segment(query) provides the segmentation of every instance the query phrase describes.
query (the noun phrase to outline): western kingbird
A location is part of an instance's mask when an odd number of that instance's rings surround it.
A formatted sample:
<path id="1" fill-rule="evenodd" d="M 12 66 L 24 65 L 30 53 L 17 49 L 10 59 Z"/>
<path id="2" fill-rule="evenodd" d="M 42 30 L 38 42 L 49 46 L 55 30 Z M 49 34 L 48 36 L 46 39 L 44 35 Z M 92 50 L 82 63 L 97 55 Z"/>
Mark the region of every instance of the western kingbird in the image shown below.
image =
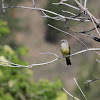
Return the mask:
<path id="1" fill-rule="evenodd" d="M 61 51 L 63 55 L 63 56 L 68 55 L 70 55 L 70 47 L 67 40 L 63 39 L 60 41 L 61 45 Z M 70 57 L 66 57 L 66 61 L 67 65 L 71 65 Z"/>

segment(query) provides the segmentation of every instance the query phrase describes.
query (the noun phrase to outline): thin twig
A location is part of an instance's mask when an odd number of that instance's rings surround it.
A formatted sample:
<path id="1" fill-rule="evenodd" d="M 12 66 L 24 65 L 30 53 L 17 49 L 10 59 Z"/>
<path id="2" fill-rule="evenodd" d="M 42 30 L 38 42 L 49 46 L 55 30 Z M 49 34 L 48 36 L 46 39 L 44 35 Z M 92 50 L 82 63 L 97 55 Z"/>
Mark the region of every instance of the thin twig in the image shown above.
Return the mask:
<path id="1" fill-rule="evenodd" d="M 54 15 L 58 17 L 56 18 L 59 18 L 59 20 L 65 21 L 67 20 L 65 19 L 70 20 L 77 21 L 81 21 L 81 19 L 76 18 L 66 17 L 62 15 L 55 12 L 52 12 L 52 11 L 41 8 L 35 8 L 22 6 L 11 6 L 9 7 L 4 7 L 4 9 L 13 8 L 21 8 L 33 10 L 41 11 L 49 13 Z M 90 20 L 84 20 L 81 22 L 90 22 Z M 46 16 L 46 17 L 51 18 L 53 19 L 54 18 L 50 16 Z M 62 20 L 62 19 L 63 19 L 64 20 Z"/>
<path id="2" fill-rule="evenodd" d="M 74 36 L 69 33 L 57 28 L 49 24 L 47 25 L 59 31 L 69 35 L 77 40 L 84 45 L 86 49 L 88 49 L 84 42 L 81 41 L 81 40 Z"/>
<path id="3" fill-rule="evenodd" d="M 74 80 L 77 86 L 81 92 L 83 96 L 85 99 L 86 100 L 87 100 L 86 96 L 85 95 L 80 87 L 77 82 L 75 78 L 74 79 Z"/>
<path id="4" fill-rule="evenodd" d="M 95 27 L 98 34 L 100 37 L 100 34 L 94 21 L 92 17 L 90 16 L 91 19 L 93 23 L 94 27 Z"/>
<path id="5" fill-rule="evenodd" d="M 96 60 L 99 64 L 100 62 L 97 58 Z M 99 53 L 98 52 L 98 54 L 99 54 Z"/>
<path id="6" fill-rule="evenodd" d="M 9 64 L 16 66 L 24 66 L 22 65 L 13 63 L 8 61 L 4 61 L 0 60 L 0 62 L 6 63 Z"/>
<path id="7" fill-rule="evenodd" d="M 1 18 L 2 18 L 5 12 L 4 5 L 4 0 L 2 0 L 2 13 Z"/>
<path id="8" fill-rule="evenodd" d="M 74 33 L 78 34 L 83 35 L 85 36 L 93 39 L 94 36 L 93 35 L 88 33 L 88 31 L 79 32 L 75 32 L 74 30 L 69 28 L 68 26 L 67 29 L 68 29 Z M 86 34 L 87 33 L 89 34 Z"/>
<path id="9" fill-rule="evenodd" d="M 85 0 L 84 2 L 84 6 L 86 9 L 87 0 Z"/>
<path id="10" fill-rule="evenodd" d="M 33 0 L 33 5 L 35 9 L 36 7 L 34 0 Z"/>
<path id="11" fill-rule="evenodd" d="M 97 26 L 98 25 L 100 24 L 99 20 L 94 17 L 88 10 L 84 7 L 76 0 L 74 0 L 78 7 L 80 8 L 81 12 L 85 13 L 83 12 L 85 12 L 86 15 L 93 18 L 93 19 Z"/>
<path id="12" fill-rule="evenodd" d="M 71 94 L 64 88 L 63 89 L 68 95 L 77 100 L 81 100 L 77 98 Z"/>
<path id="13" fill-rule="evenodd" d="M 71 12 L 62 10 L 62 12 L 65 12 L 72 15 L 76 16 L 77 15 Z"/>
<path id="14" fill-rule="evenodd" d="M 87 31 L 76 32 L 72 29 L 68 28 L 70 27 L 65 26 L 65 27 L 74 33 L 82 35 L 93 39 L 94 40 L 98 42 L 100 42 L 100 38 L 99 38 L 94 35 L 89 33 L 91 31 L 95 30 L 95 28 L 92 29 Z"/>
<path id="15" fill-rule="evenodd" d="M 55 59 L 48 62 L 37 64 L 32 64 L 27 67 L 32 68 L 34 66 L 40 66 L 49 64 L 54 62 L 58 60 L 60 58 L 55 58 Z"/>
<path id="16" fill-rule="evenodd" d="M 88 80 L 84 83 L 87 84 L 89 86 L 91 82 L 95 81 L 100 80 L 100 78 L 98 78 L 96 79 Z"/>
<path id="17" fill-rule="evenodd" d="M 72 8 L 77 10 L 81 10 L 80 9 L 76 7 L 69 4 L 62 2 L 58 2 L 60 3 L 53 3 L 51 4 L 58 5 L 64 5 Z"/>

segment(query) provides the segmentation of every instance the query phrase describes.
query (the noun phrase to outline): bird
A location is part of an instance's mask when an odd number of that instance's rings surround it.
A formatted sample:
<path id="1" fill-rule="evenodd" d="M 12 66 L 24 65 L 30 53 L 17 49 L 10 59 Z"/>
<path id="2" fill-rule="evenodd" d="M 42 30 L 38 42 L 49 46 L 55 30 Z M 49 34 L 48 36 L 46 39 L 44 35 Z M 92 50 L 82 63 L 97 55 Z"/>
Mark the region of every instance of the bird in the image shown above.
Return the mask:
<path id="1" fill-rule="evenodd" d="M 60 49 L 63 55 L 63 56 L 70 55 L 70 47 L 68 41 L 66 39 L 62 39 L 60 42 L 61 44 L 61 48 Z M 71 65 L 70 57 L 66 57 L 66 63 L 67 65 Z"/>

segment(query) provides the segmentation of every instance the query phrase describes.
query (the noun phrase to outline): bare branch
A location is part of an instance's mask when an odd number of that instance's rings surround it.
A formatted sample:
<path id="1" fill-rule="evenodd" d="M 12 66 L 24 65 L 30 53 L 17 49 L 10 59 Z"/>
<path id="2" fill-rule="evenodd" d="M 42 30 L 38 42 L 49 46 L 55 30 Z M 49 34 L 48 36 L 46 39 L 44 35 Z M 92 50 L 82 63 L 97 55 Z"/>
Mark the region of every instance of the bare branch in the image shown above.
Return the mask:
<path id="1" fill-rule="evenodd" d="M 80 4 L 82 5 L 82 0 L 80 0 Z"/>
<path id="2" fill-rule="evenodd" d="M 80 9 L 76 7 L 69 4 L 62 2 L 58 2 L 60 3 L 53 3 L 51 4 L 58 5 L 64 5 L 72 8 L 77 10 L 81 10 Z"/>
<path id="3" fill-rule="evenodd" d="M 0 60 L 0 62 L 1 62 L 13 65 L 18 66 L 24 66 L 22 65 L 13 63 L 8 61 L 4 61 Z"/>
<path id="4" fill-rule="evenodd" d="M 85 99 L 86 100 L 87 100 L 86 96 L 85 95 L 80 87 L 77 82 L 75 78 L 74 79 L 74 80 L 77 86 L 81 92 L 83 96 Z"/>
<path id="5" fill-rule="evenodd" d="M 62 15 L 48 10 L 41 8 L 35 8 L 22 6 L 12 6 L 8 7 L 4 7 L 4 9 L 13 8 L 21 8 L 33 10 L 41 11 L 49 13 L 54 15 L 58 17 L 54 18 L 56 17 L 46 16 L 47 17 L 53 19 L 59 20 L 64 21 L 66 21 L 66 18 L 68 20 L 79 21 L 86 22 L 90 22 L 90 20 L 83 20 L 76 18 L 66 17 Z M 56 19 L 56 18 L 57 18 L 58 19 Z"/>
<path id="6" fill-rule="evenodd" d="M 33 5 L 35 9 L 36 7 L 34 0 L 33 0 Z"/>
<path id="7" fill-rule="evenodd" d="M 82 12 L 86 12 L 84 13 L 90 17 L 92 17 L 94 21 L 96 24 L 97 25 L 99 25 L 100 24 L 99 20 L 94 17 L 88 10 L 84 7 L 76 0 L 74 0 L 75 2 Z"/>
<path id="8" fill-rule="evenodd" d="M 65 12 L 72 15 L 76 16 L 77 15 L 71 12 L 62 10 L 62 12 Z"/>
<path id="9" fill-rule="evenodd" d="M 94 35 L 93 39 L 98 42 L 100 42 L 100 38 L 99 38 L 95 36 Z"/>
<path id="10" fill-rule="evenodd" d="M 74 33 L 78 34 L 91 38 L 96 41 L 99 42 L 100 42 L 100 38 L 99 38 L 94 35 L 89 33 L 90 32 L 96 29 L 94 28 L 92 29 L 87 31 L 75 32 L 74 30 L 69 28 L 70 27 L 65 26 L 65 27 Z"/>
<path id="11" fill-rule="evenodd" d="M 1 18 L 2 18 L 5 12 L 4 5 L 4 0 L 2 0 L 2 12 L 3 12 L 1 16 Z"/>
<path id="12" fill-rule="evenodd" d="M 89 51 L 100 51 L 100 48 L 87 48 L 89 49 L 82 50 L 73 54 L 72 54 L 68 56 L 73 56 L 79 54 Z"/>
<path id="13" fill-rule="evenodd" d="M 10 62 L 0 61 L 1 62 L 9 63 L 7 64 L 0 64 L 0 65 L 4 66 L 15 67 L 21 67 L 32 68 L 34 66 L 40 66 L 49 64 L 56 61 L 57 60 L 59 59 L 57 58 L 48 62 L 37 64 L 33 64 L 25 66 L 23 65 L 13 63 L 13 65 L 7 65 L 11 63 L 13 62 Z"/>
<path id="14" fill-rule="evenodd" d="M 71 94 L 64 88 L 63 89 L 68 95 L 77 100 L 81 100 L 77 98 Z"/>
<path id="15" fill-rule="evenodd" d="M 65 27 L 74 33 L 78 34 L 83 35 L 85 36 L 93 39 L 94 36 L 93 35 L 88 33 L 88 31 L 76 32 L 72 29 L 69 28 L 69 27 Z M 87 33 L 87 34 L 86 35 L 86 33 Z"/>
<path id="16" fill-rule="evenodd" d="M 42 54 L 50 54 L 56 56 L 56 58 L 55 59 L 48 62 L 45 62 L 45 63 L 40 63 L 40 64 L 31 64 L 31 65 L 27 65 L 28 66 L 20 65 L 20 64 L 16 64 L 8 61 L 2 61 L 1 59 L 0 62 L 3 62 L 8 64 L 2 64 L 2 63 L 0 63 L 0 65 L 2 65 L 2 66 L 9 66 L 9 67 L 27 67 L 27 68 L 32 68 L 33 66 L 42 66 L 43 65 L 49 64 L 51 63 L 54 62 L 59 59 L 58 56 L 56 54 L 50 53 L 49 52 L 48 53 L 42 53 Z M 9 65 L 8 65 L 9 64 Z"/>
<path id="17" fill-rule="evenodd" d="M 95 79 L 89 80 L 88 80 L 84 83 L 87 84 L 89 86 L 91 82 L 93 82 L 99 80 L 100 80 L 100 78 Z"/>
<path id="18" fill-rule="evenodd" d="M 99 64 L 100 62 L 97 58 L 96 60 Z M 98 54 L 100 55 L 99 52 Z"/>
<path id="19" fill-rule="evenodd" d="M 8 61 L 4 61 L 0 60 L 0 62 L 3 62 L 8 64 L 4 64 L 0 63 L 0 65 L 4 66 L 15 67 L 23 67 L 32 68 L 34 66 L 40 66 L 49 64 L 58 60 L 59 59 L 61 59 L 67 57 L 75 56 L 75 55 L 83 53 L 89 51 L 100 51 L 100 48 L 89 48 L 91 49 L 87 49 L 74 53 L 73 54 L 60 57 L 56 54 L 48 52 L 44 53 L 40 53 L 43 54 L 47 54 L 54 55 L 56 58 L 55 59 L 44 63 L 36 64 L 27 65 L 27 66 L 22 65 L 13 63 Z"/>
<path id="20" fill-rule="evenodd" d="M 59 31 L 69 35 L 77 40 L 84 45 L 87 50 L 87 46 L 84 44 L 86 43 L 84 43 L 79 39 L 69 33 L 57 28 L 49 24 L 47 25 Z"/>
<path id="21" fill-rule="evenodd" d="M 34 66 L 40 66 L 49 64 L 54 62 L 58 60 L 60 58 L 55 58 L 55 59 L 48 62 L 37 64 L 32 64 L 27 66 L 30 68 L 32 68 Z"/>
<path id="22" fill-rule="evenodd" d="M 100 34 L 94 21 L 92 17 L 90 16 L 91 19 L 93 23 L 94 27 L 95 27 L 98 34 L 100 37 Z"/>
<path id="23" fill-rule="evenodd" d="M 84 2 L 84 6 L 86 9 L 87 0 L 85 0 Z"/>

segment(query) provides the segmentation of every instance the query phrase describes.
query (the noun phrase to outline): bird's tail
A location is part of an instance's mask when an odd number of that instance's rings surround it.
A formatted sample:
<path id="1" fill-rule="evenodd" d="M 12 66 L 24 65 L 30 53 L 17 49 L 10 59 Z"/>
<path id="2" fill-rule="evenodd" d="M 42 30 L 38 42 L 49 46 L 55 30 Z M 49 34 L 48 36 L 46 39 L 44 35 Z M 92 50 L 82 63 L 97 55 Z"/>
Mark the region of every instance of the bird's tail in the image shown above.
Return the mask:
<path id="1" fill-rule="evenodd" d="M 71 62 L 69 57 L 67 57 L 66 60 L 67 65 L 71 65 Z"/>

